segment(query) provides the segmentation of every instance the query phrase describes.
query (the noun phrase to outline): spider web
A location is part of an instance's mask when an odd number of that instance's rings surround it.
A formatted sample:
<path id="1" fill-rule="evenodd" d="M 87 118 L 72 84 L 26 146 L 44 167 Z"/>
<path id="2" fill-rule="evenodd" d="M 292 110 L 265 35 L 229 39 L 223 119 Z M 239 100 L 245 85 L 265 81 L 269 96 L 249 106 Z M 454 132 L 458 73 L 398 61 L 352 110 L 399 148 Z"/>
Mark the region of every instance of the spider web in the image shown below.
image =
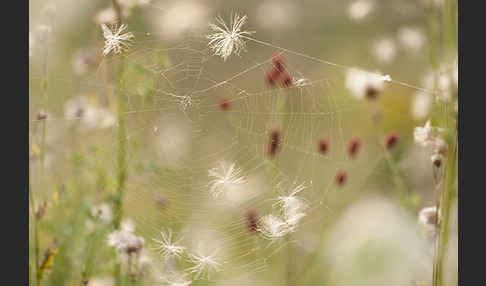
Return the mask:
<path id="1" fill-rule="evenodd" d="M 135 220 L 137 234 L 145 237 L 149 249 L 154 246 L 151 238 L 159 238 L 159 232 L 171 228 L 177 237 L 183 237 L 181 243 L 190 249 L 216 253 L 223 270 L 208 277 L 213 280 L 222 280 L 245 275 L 255 275 L 271 263 L 280 263 L 273 257 L 279 257 L 284 247 L 291 244 L 308 255 L 315 249 L 322 225 L 334 212 L 331 202 L 344 190 L 361 185 L 380 158 L 349 159 L 346 152 L 347 144 L 354 134 L 351 113 L 358 109 L 351 98 L 342 96 L 342 70 L 312 58 L 249 41 L 248 48 L 252 52 L 225 62 L 211 55 L 205 38 L 196 36 L 187 37 L 180 43 L 161 48 L 161 40 L 154 40 L 154 33 L 135 32 L 136 46 L 123 56 L 126 78 L 125 87 L 117 87 L 114 93 L 122 96 L 127 106 L 123 114 L 126 125 L 126 151 L 128 173 L 124 196 L 124 216 Z M 276 197 L 297 184 L 304 184 L 307 188 L 300 194 L 309 205 L 306 215 L 290 238 L 271 242 L 250 231 L 247 225 L 246 213 L 253 209 L 259 217 L 276 212 L 274 207 Z M 213 198 L 209 192 L 209 170 L 222 164 L 235 164 L 247 181 L 235 194 Z M 116 167 L 119 150 L 118 125 L 92 133 L 92 138 L 77 137 L 88 145 L 95 143 L 103 159 L 94 159 L 94 165 L 100 166 L 107 162 L 106 172 L 110 174 Z M 116 56 L 103 59 L 98 70 L 82 80 L 73 80 L 54 75 L 54 83 L 86 93 L 90 92 L 102 97 L 107 93 L 106 76 L 112 61 L 121 58 Z M 279 53 L 284 56 L 287 69 L 300 84 L 289 88 L 268 86 L 264 81 L 265 72 L 270 69 L 273 56 Z M 273 157 L 267 153 L 269 133 L 274 127 L 279 129 L 282 137 L 279 152 Z M 61 124 L 68 130 L 79 119 L 54 116 L 46 121 L 48 125 Z M 348 173 L 350 182 L 343 188 L 335 185 L 335 176 L 340 169 Z M 61 166 L 54 166 L 47 176 L 54 182 L 62 176 Z M 317 142 L 321 139 L 328 140 L 330 148 L 325 155 L 318 152 Z M 224 97 L 230 105 L 229 110 L 222 110 L 219 102 Z M 33 120 L 31 126 L 38 131 L 38 120 Z M 303 237 L 312 237 L 315 241 L 309 244 Z M 33 76 L 30 81 L 38 81 L 39 77 Z M 38 140 L 39 132 L 35 132 L 34 140 Z"/>

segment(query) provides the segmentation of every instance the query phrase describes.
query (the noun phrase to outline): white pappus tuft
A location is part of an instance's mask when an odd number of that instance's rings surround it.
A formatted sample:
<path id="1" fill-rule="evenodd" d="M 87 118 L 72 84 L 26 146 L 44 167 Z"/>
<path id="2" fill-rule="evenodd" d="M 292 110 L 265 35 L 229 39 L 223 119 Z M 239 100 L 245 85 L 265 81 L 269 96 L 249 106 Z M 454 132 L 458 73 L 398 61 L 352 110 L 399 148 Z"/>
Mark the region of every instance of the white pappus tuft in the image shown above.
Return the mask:
<path id="1" fill-rule="evenodd" d="M 253 31 L 242 31 L 241 28 L 246 23 L 247 15 L 241 16 L 235 13 L 231 17 L 229 27 L 219 15 L 216 19 L 217 24 L 212 23 L 208 26 L 215 32 L 206 36 L 210 40 L 208 45 L 215 55 L 223 57 L 224 62 L 233 52 L 237 55 L 239 55 L 241 50 L 245 50 L 245 42 L 242 38 L 246 35 L 254 33 Z"/>
<path id="2" fill-rule="evenodd" d="M 116 54 L 120 53 L 124 50 L 130 47 L 131 42 L 134 37 L 133 33 L 129 32 L 123 33 L 127 27 L 124 23 L 120 27 L 113 26 L 111 30 L 106 24 L 101 24 L 101 26 L 105 40 L 103 54 L 105 56 L 112 52 Z"/>
<path id="3" fill-rule="evenodd" d="M 233 163 L 227 168 L 224 163 L 220 163 L 220 168 L 214 168 L 209 170 L 209 176 L 215 179 L 210 181 L 210 187 L 209 191 L 213 198 L 217 198 L 219 195 L 232 186 L 236 186 L 242 184 L 246 182 L 245 178 L 241 174 L 241 170 L 235 167 L 235 163 Z"/>
<path id="4" fill-rule="evenodd" d="M 168 228 L 167 232 L 160 232 L 161 236 L 161 240 L 156 239 L 152 239 L 153 241 L 157 243 L 157 245 L 154 249 L 158 250 L 161 255 L 165 258 L 167 259 L 173 257 L 179 257 L 184 253 L 185 249 L 185 247 L 181 246 L 178 245 L 182 238 L 176 241 L 173 241 L 172 236 L 172 230 Z"/>
<path id="5" fill-rule="evenodd" d="M 195 265 L 187 269 L 189 272 L 194 274 L 194 279 L 204 278 L 209 279 L 211 272 L 217 272 L 221 271 L 222 264 L 215 259 L 213 254 L 208 256 L 204 255 L 194 254 L 190 254 L 189 259 Z"/>
<path id="6" fill-rule="evenodd" d="M 259 226 L 257 230 L 262 234 L 264 238 L 271 240 L 275 240 L 284 236 L 290 232 L 290 230 L 288 226 L 284 220 L 274 215 L 270 214 L 262 217 L 259 222 Z"/>

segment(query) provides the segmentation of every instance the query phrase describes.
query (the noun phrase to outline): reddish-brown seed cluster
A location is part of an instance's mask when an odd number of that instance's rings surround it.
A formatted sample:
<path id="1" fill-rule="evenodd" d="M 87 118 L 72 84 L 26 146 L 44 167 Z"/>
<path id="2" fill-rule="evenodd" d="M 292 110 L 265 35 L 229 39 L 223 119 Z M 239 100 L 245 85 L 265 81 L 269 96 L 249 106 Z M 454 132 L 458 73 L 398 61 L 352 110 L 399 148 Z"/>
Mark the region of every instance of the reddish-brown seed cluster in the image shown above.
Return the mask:
<path id="1" fill-rule="evenodd" d="M 272 60 L 273 67 L 266 73 L 266 78 L 267 84 L 273 87 L 274 86 L 280 81 L 281 85 L 285 87 L 292 87 L 293 85 L 293 80 L 291 76 L 286 69 L 283 56 L 280 54 L 278 55 L 273 57 Z"/>
<path id="2" fill-rule="evenodd" d="M 358 138 L 354 138 L 349 142 L 348 149 L 348 153 L 351 158 L 355 158 L 357 155 L 360 149 L 361 145 L 361 140 Z"/>
<path id="3" fill-rule="evenodd" d="M 336 175 L 336 183 L 338 186 L 342 186 L 346 181 L 347 180 L 347 176 L 346 172 L 341 170 L 342 171 L 338 171 L 338 173 Z"/>
<path id="4" fill-rule="evenodd" d="M 379 90 L 373 86 L 372 87 L 371 85 L 366 87 L 365 94 L 368 99 L 374 99 L 378 96 Z"/>
<path id="5" fill-rule="evenodd" d="M 255 210 L 248 210 L 245 215 L 246 219 L 246 222 L 248 229 L 251 233 L 257 233 L 258 231 L 258 216 Z"/>
<path id="6" fill-rule="evenodd" d="M 267 151 L 268 155 L 273 156 L 276 154 L 279 149 L 280 145 L 281 138 L 280 131 L 276 128 L 270 131 L 269 141 L 267 147 Z"/>
<path id="7" fill-rule="evenodd" d="M 322 154 L 326 154 L 329 148 L 329 144 L 327 140 L 321 139 L 320 141 L 319 139 L 318 146 L 318 152 Z"/>
<path id="8" fill-rule="evenodd" d="M 389 134 L 385 137 L 385 148 L 388 150 L 390 150 L 394 148 L 398 142 L 399 138 L 399 136 L 397 133 L 393 132 Z"/>
<path id="9" fill-rule="evenodd" d="M 221 97 L 219 101 L 219 105 L 220 109 L 224 111 L 228 111 L 230 109 L 231 105 L 231 104 L 228 98 L 224 97 Z"/>

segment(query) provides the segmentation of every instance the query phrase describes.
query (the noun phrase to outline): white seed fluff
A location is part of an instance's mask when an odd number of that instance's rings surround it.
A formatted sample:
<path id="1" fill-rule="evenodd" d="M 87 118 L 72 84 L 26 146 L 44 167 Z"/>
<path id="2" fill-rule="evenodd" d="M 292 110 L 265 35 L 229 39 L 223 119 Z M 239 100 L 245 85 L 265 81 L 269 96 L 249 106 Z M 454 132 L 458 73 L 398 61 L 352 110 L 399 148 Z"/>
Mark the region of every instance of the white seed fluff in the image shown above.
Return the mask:
<path id="1" fill-rule="evenodd" d="M 214 168 L 209 170 L 209 176 L 213 178 L 210 182 L 210 186 L 209 191 L 213 198 L 216 198 L 222 193 L 229 188 L 233 186 L 237 186 L 246 182 L 245 178 L 241 174 L 241 170 L 235 167 L 235 163 L 233 163 L 227 168 L 224 163 L 220 163 L 220 168 Z"/>
<path id="2" fill-rule="evenodd" d="M 210 28 L 215 32 L 206 36 L 210 40 L 208 45 L 215 55 L 221 56 L 225 62 L 229 56 L 233 53 L 239 55 L 242 50 L 245 50 L 245 42 L 242 38 L 255 32 L 244 31 L 240 30 L 247 20 L 247 15 L 241 16 L 235 13 L 231 17 L 229 26 L 224 22 L 222 18 L 218 16 L 216 19 L 217 24 L 210 23 Z"/>
<path id="3" fill-rule="evenodd" d="M 181 246 L 178 245 L 182 238 L 176 241 L 173 241 L 172 236 L 172 230 L 168 228 L 167 232 L 160 232 L 161 236 L 161 240 L 155 239 L 153 239 L 154 243 L 155 241 L 157 245 L 155 248 L 162 256 L 163 257 L 167 259 L 173 257 L 180 257 L 183 253 L 185 251 L 185 247 Z"/>
<path id="4" fill-rule="evenodd" d="M 112 31 L 106 24 L 101 24 L 101 26 L 105 40 L 103 54 L 105 56 L 112 52 L 116 54 L 120 53 L 124 50 L 130 47 L 131 42 L 134 36 L 131 32 L 122 33 L 126 30 L 127 26 L 124 24 L 118 27 L 114 26 Z"/>

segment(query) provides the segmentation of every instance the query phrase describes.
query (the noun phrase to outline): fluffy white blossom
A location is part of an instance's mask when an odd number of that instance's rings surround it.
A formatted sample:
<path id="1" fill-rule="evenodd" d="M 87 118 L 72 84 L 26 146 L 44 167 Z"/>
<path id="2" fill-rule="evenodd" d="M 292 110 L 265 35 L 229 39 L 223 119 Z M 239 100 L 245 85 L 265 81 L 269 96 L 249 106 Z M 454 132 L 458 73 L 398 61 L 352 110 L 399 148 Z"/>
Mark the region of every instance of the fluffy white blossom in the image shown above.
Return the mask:
<path id="1" fill-rule="evenodd" d="M 108 236 L 108 245 L 115 248 L 118 252 L 129 253 L 135 252 L 137 253 L 141 251 L 144 245 L 144 238 L 137 236 L 131 232 L 122 229 L 115 231 L 111 232 Z"/>
<path id="2" fill-rule="evenodd" d="M 347 11 L 347 15 L 352 19 L 356 20 L 360 20 L 366 17 L 373 9 L 375 5 L 374 1 L 370 0 L 358 0 L 353 2 L 348 6 Z"/>
<path id="3" fill-rule="evenodd" d="M 233 53 L 239 55 L 242 50 L 245 50 L 245 41 L 242 39 L 247 35 L 251 34 L 254 32 L 244 31 L 241 30 L 246 21 L 247 15 L 241 16 L 235 13 L 232 16 L 228 27 L 222 18 L 218 16 L 216 19 L 217 24 L 210 23 L 210 27 L 213 31 L 213 33 L 206 36 L 210 40 L 208 45 L 215 55 L 222 57 L 224 61 Z"/>
<path id="4" fill-rule="evenodd" d="M 86 130 L 104 129 L 113 126 L 116 122 L 115 116 L 111 110 L 105 108 L 99 107 L 94 104 L 89 102 L 84 96 L 79 96 L 70 99 L 66 102 L 64 112 L 66 119 L 75 122 L 77 122 L 73 120 L 78 120 L 81 127 Z"/>
<path id="5" fill-rule="evenodd" d="M 172 236 L 172 230 L 168 228 L 167 232 L 161 232 L 161 240 L 155 239 L 152 240 L 158 245 L 154 248 L 159 251 L 162 256 L 167 259 L 173 257 L 180 257 L 183 253 L 185 251 L 185 247 L 181 246 L 178 245 L 181 240 L 173 241 Z"/>
<path id="6" fill-rule="evenodd" d="M 419 127 L 415 127 L 414 132 L 414 140 L 418 145 L 425 146 L 429 146 L 433 144 L 434 144 L 435 138 L 434 132 L 430 122 L 430 120 L 428 120 L 423 127 L 417 126 Z"/>
<path id="7" fill-rule="evenodd" d="M 91 209 L 91 215 L 103 223 L 109 223 L 112 219 L 112 210 L 109 204 L 104 203 L 102 204 L 93 206 Z"/>
<path id="8" fill-rule="evenodd" d="M 425 37 L 422 32 L 418 29 L 413 27 L 403 27 L 398 30 L 397 36 L 400 42 L 407 50 L 412 50 L 410 51 L 416 52 L 421 50 L 425 42 Z"/>
<path id="9" fill-rule="evenodd" d="M 107 55 L 111 52 L 118 54 L 124 50 L 130 47 L 131 42 L 134 36 L 131 32 L 124 33 L 127 27 L 124 23 L 120 27 L 113 26 L 111 30 L 106 24 L 101 24 L 101 26 L 105 40 L 104 46 L 103 55 Z"/>
<path id="10" fill-rule="evenodd" d="M 433 98 L 430 94 L 423 92 L 418 92 L 413 96 L 411 106 L 411 113 L 412 117 L 416 120 L 421 120 L 427 117 L 431 108 L 433 102 Z"/>
<path id="11" fill-rule="evenodd" d="M 235 167 L 235 163 L 233 163 L 228 167 L 223 163 L 221 161 L 219 168 L 214 168 L 209 170 L 209 176 L 213 178 L 210 182 L 210 186 L 209 191 L 213 198 L 216 198 L 222 193 L 229 188 L 235 186 L 240 185 L 246 182 L 245 178 L 241 174 L 241 170 Z"/>
<path id="12" fill-rule="evenodd" d="M 349 70 L 346 74 L 346 78 L 345 83 L 346 87 L 350 90 L 353 95 L 358 98 L 365 98 L 363 97 L 373 98 L 383 90 L 385 81 L 391 81 L 390 75 L 382 75 L 378 72 L 369 72 L 353 68 Z"/>
<path id="13" fill-rule="evenodd" d="M 394 40 L 389 38 L 385 38 L 379 40 L 374 43 L 372 48 L 372 52 L 376 59 L 385 64 L 392 62 L 396 54 L 396 45 Z"/>
<path id="14" fill-rule="evenodd" d="M 424 208 L 419 212 L 418 221 L 425 229 L 427 231 L 431 233 L 432 234 L 434 234 L 437 229 L 437 224 L 438 218 L 436 205 L 432 207 L 428 207 Z"/>

